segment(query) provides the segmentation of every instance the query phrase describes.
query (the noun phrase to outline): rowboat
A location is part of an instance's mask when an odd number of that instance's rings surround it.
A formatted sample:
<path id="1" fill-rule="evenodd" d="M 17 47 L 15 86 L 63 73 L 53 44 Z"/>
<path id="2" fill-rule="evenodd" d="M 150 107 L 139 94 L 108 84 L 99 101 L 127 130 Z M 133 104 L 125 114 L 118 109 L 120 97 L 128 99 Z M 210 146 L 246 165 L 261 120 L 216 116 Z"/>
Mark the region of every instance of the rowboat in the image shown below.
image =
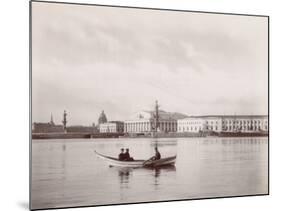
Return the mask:
<path id="1" fill-rule="evenodd" d="M 116 158 L 104 155 L 101 154 L 95 151 L 96 156 L 104 160 L 110 167 L 114 166 L 119 167 L 128 167 L 132 168 L 149 167 L 159 167 L 163 166 L 174 165 L 176 161 L 176 156 L 173 156 L 164 158 L 157 160 L 141 160 L 125 161 L 121 161 Z"/>

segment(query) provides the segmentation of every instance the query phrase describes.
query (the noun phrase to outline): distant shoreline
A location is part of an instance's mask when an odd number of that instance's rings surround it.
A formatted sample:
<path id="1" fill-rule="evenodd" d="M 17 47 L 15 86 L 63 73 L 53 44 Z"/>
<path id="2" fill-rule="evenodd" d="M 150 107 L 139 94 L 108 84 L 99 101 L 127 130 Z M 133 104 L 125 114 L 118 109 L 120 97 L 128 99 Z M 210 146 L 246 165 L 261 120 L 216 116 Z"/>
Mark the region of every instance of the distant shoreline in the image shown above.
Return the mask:
<path id="1" fill-rule="evenodd" d="M 160 133 L 149 134 L 139 133 L 134 134 L 114 133 L 92 133 L 94 134 L 86 133 L 32 133 L 32 139 L 75 139 L 79 138 L 84 139 L 95 139 L 100 138 L 98 139 L 107 138 L 125 138 L 123 139 L 130 138 L 186 138 L 207 137 L 268 137 L 269 135 L 268 133 L 262 132 L 245 133 L 233 132 L 211 133 L 176 133 L 178 132 L 172 133 L 168 133 L 158 132 Z"/>

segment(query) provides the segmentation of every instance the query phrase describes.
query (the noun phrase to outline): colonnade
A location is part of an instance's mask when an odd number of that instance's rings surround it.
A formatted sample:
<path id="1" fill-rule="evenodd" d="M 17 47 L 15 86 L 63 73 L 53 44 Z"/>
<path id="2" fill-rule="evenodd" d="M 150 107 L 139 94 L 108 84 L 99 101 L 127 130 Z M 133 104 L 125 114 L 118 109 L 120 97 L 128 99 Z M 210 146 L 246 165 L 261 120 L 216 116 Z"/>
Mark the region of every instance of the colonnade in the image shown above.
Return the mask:
<path id="1" fill-rule="evenodd" d="M 152 121 L 127 121 L 129 122 L 125 122 L 124 128 L 125 132 L 130 133 L 130 132 L 134 133 L 139 132 L 151 132 L 153 129 L 154 122 Z M 160 121 L 159 123 L 159 127 L 160 131 L 172 132 L 176 132 L 177 128 L 177 122 L 175 121 Z"/>

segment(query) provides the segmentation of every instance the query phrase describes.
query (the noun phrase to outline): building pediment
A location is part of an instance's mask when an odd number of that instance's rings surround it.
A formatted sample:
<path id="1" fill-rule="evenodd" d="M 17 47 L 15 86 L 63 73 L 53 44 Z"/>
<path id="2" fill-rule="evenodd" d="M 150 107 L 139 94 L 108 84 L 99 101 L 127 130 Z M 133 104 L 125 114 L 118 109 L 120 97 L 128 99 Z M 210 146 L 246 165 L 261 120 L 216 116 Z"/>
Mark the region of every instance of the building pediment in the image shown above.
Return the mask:
<path id="1" fill-rule="evenodd" d="M 142 120 L 142 119 L 146 120 L 153 119 L 153 115 L 152 112 L 148 111 L 139 111 L 137 112 L 136 112 L 130 116 L 129 120 Z"/>
<path id="2" fill-rule="evenodd" d="M 159 120 L 176 120 L 181 119 L 187 117 L 186 115 L 180 113 L 172 112 L 167 112 L 163 110 L 159 110 Z M 131 115 L 130 119 L 127 120 L 153 120 L 155 117 L 155 112 L 153 111 L 140 111 Z"/>

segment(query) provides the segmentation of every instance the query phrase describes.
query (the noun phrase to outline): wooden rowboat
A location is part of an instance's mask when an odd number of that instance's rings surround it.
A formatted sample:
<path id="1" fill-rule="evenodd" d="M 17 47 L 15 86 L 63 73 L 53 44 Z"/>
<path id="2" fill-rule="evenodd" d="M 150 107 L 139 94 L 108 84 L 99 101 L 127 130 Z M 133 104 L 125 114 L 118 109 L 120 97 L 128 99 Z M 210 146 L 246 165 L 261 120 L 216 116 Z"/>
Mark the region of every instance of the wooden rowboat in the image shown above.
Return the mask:
<path id="1" fill-rule="evenodd" d="M 125 161 L 121 161 L 116 158 L 104 155 L 101 154 L 95 151 L 95 154 L 100 158 L 104 160 L 110 167 L 114 166 L 119 167 L 129 167 L 133 168 L 148 167 L 159 167 L 163 166 L 174 165 L 176 160 L 176 156 L 175 156 L 164 158 L 157 160 L 141 160 Z"/>

